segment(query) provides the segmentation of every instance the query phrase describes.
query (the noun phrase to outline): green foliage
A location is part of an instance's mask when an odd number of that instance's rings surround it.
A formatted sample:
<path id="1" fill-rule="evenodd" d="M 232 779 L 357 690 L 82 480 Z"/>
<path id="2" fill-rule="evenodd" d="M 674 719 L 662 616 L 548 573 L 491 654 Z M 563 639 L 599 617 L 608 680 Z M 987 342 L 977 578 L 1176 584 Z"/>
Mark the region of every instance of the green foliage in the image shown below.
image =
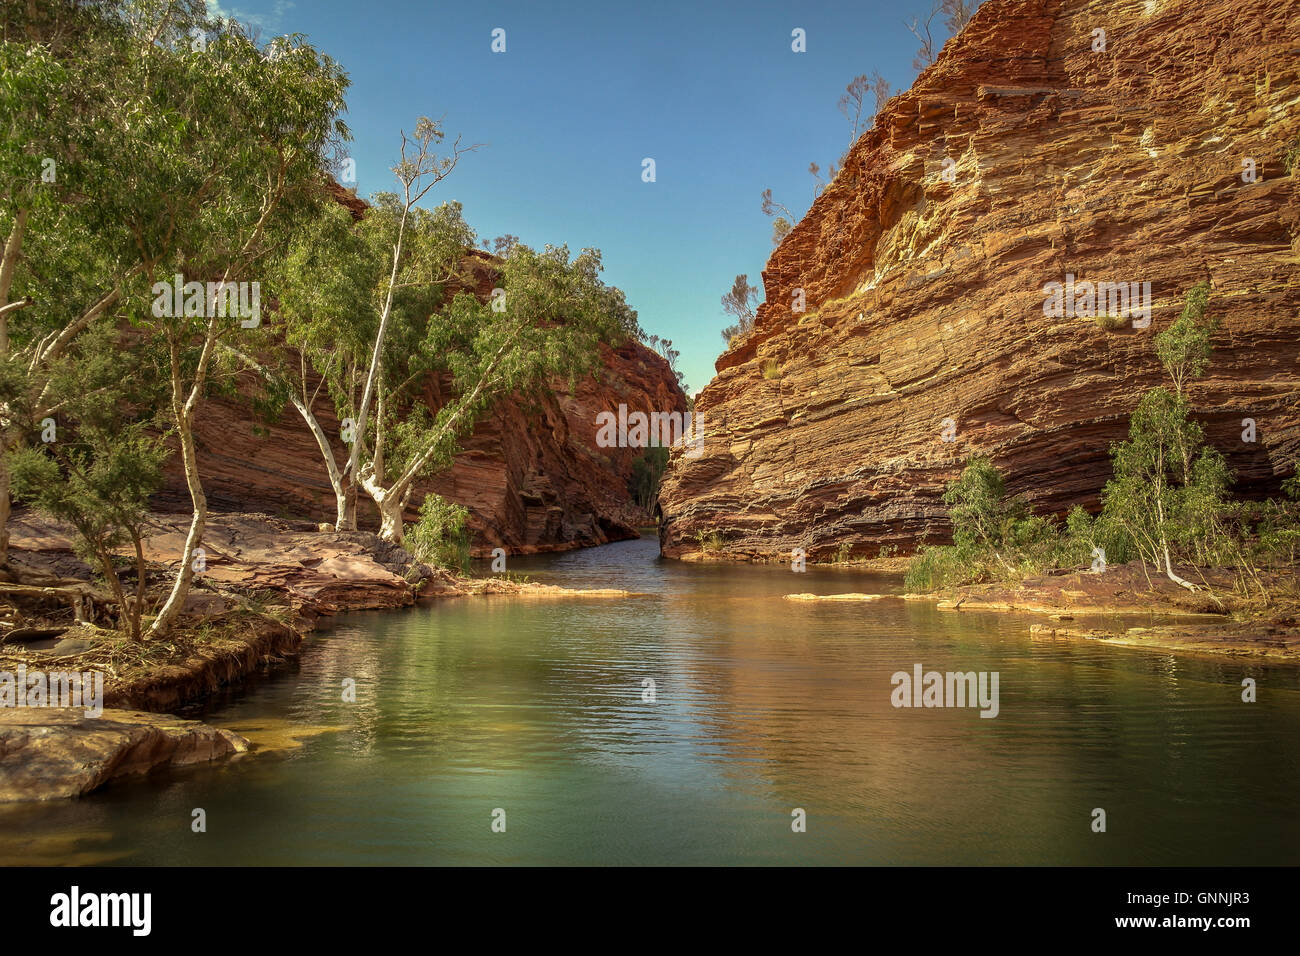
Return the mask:
<path id="1" fill-rule="evenodd" d="M 340 68 L 297 36 L 281 37 L 270 47 L 261 45 L 232 20 L 209 19 L 200 0 L 98 0 L 82 3 L 35 0 L 5 6 L 0 16 L 0 101 L 6 120 L 0 133 L 0 234 L 6 239 L 6 264 L 0 267 L 0 307 L 22 300 L 0 320 L 0 387 L 8 404 L 0 449 L 27 501 L 76 525 L 115 591 L 119 587 L 110 552 L 138 530 L 138 519 L 157 467 L 153 397 L 144 406 L 111 396 L 105 385 L 93 386 L 102 408 L 90 409 L 78 399 L 105 361 L 105 351 L 80 344 L 101 329 L 119 329 L 126 321 L 149 332 L 130 338 L 131 352 L 158 364 L 142 377 L 171 384 L 170 424 L 188 449 L 202 399 L 215 382 L 214 345 L 235 331 L 252 351 L 268 332 L 240 326 L 243 316 L 179 308 L 159 297 L 154 287 L 181 274 L 186 282 L 261 282 L 267 262 L 322 199 L 321 179 L 335 149 L 350 134 L 340 118 L 347 79 Z M 189 579 L 189 561 L 181 561 L 176 590 L 152 628 L 163 632 L 181 606 Z M 55 417 L 62 437 L 48 448 L 31 450 L 29 423 Z M 200 515 L 199 475 L 188 474 Z M 187 548 L 202 530 L 196 520 Z M 136 629 L 141 597 L 132 603 Z"/>
<path id="2" fill-rule="evenodd" d="M 1061 566 L 1076 566 L 1093 561 L 1098 556 L 1095 552 L 1099 550 L 1108 564 L 1124 564 L 1137 557 L 1131 536 L 1119 525 L 1104 514 L 1092 517 L 1081 506 L 1075 506 L 1067 516 L 1062 537 Z"/>
<path id="3" fill-rule="evenodd" d="M 155 424 L 152 406 L 158 395 L 157 380 L 142 369 L 138 354 L 124 349 L 118 333 L 101 325 L 84 333 L 67 355 L 52 366 L 50 384 L 54 393 L 65 396 L 54 411 L 57 416 L 23 423 L 25 433 L 54 439 L 11 448 L 7 456 L 14 498 L 75 529 L 77 552 L 102 574 L 123 612 L 124 630 L 138 639 L 145 570 L 140 544 L 148 517 L 149 497 L 161 487 L 166 448 Z M 128 601 L 121 586 L 115 551 L 129 543 L 135 551 L 136 597 Z"/>
<path id="4" fill-rule="evenodd" d="M 1245 561 L 1246 565 L 1290 567 L 1293 575 L 1300 569 L 1300 504 L 1294 500 L 1286 501 L 1269 500 L 1262 502 L 1249 502 L 1241 504 L 1238 516 L 1242 524 L 1253 531 L 1253 535 L 1242 535 L 1246 548 Z"/>
<path id="5" fill-rule="evenodd" d="M 55 520 L 68 523 L 76 531 L 77 553 L 102 573 L 122 611 L 122 626 L 131 638 L 139 640 L 145 570 L 140 546 L 148 516 L 149 497 L 160 488 L 166 452 L 160 441 L 137 424 L 107 432 L 93 426 L 82 429 L 74 442 L 61 447 L 29 447 L 11 453 L 10 466 L 15 497 Z M 130 601 L 123 590 L 114 552 L 128 542 L 135 547 L 136 597 Z"/>
<path id="6" fill-rule="evenodd" d="M 1210 284 L 1202 281 L 1187 292 L 1183 311 L 1174 323 L 1155 337 L 1156 354 L 1173 382 L 1177 396 L 1182 397 L 1189 381 L 1203 376 L 1208 367 L 1212 347 L 1209 339 L 1219 324 L 1218 318 L 1206 318 Z"/>
<path id="7" fill-rule="evenodd" d="M 641 455 L 633 461 L 631 477 L 628 484 L 637 506 L 647 513 L 653 512 L 658 498 L 659 487 L 669 459 L 669 448 L 661 445 L 653 445 L 645 448 Z"/>
<path id="8" fill-rule="evenodd" d="M 956 547 L 927 545 L 920 548 L 909 563 L 904 575 L 904 585 L 909 592 L 918 593 L 940 590 L 977 580 L 970 562 L 973 555 L 963 553 Z"/>
<path id="9" fill-rule="evenodd" d="M 1205 445 L 1203 428 L 1190 418 L 1190 406 L 1184 394 L 1190 381 L 1204 375 L 1211 357 L 1210 337 L 1218 323 L 1205 317 L 1210 286 L 1202 282 L 1188 291 L 1181 317 L 1155 338 L 1156 353 L 1174 384 L 1174 392 L 1160 386 L 1145 393 L 1131 417 L 1129 440 L 1112 446 L 1113 476 L 1103 490 L 1103 515 L 1110 526 L 1123 530 L 1139 557 L 1172 575 L 1171 562 L 1177 554 L 1201 566 L 1229 559 L 1236 550 L 1226 518 L 1229 512 L 1226 494 L 1232 478 L 1221 453 Z"/>
<path id="10" fill-rule="evenodd" d="M 452 397 L 434 414 L 420 402 L 403 403 L 395 393 L 385 404 L 391 420 L 383 424 L 391 434 L 388 469 L 407 480 L 447 468 L 458 449 L 458 439 L 469 431 L 480 416 L 505 394 L 528 399 L 556 378 L 575 380 L 593 372 L 601 361 L 601 343 L 615 343 L 638 332 L 635 312 L 627 307 L 622 291 L 600 282 L 601 258 L 599 251 L 589 248 L 572 257 L 566 246 L 548 247 L 539 252 L 518 242 L 503 262 L 500 288 L 505 292 L 499 309 L 466 292 L 458 293 L 446 308 L 428 315 L 422 329 L 419 346 L 407 353 L 426 363 L 423 372 L 450 375 Z M 397 373 L 386 364 L 385 372 Z"/>
<path id="11" fill-rule="evenodd" d="M 774 359 L 767 359 L 762 363 L 761 370 L 762 377 L 766 380 L 780 379 L 782 377 L 779 363 Z"/>
<path id="12" fill-rule="evenodd" d="M 1283 162 L 1288 175 L 1294 175 L 1297 168 L 1300 167 L 1300 135 L 1297 135 L 1286 148 L 1284 153 Z"/>
<path id="13" fill-rule="evenodd" d="M 904 573 L 908 590 L 926 591 L 991 580 L 1017 581 L 1060 567 L 1077 567 L 1091 563 L 1094 547 L 1106 548 L 1107 561 L 1125 561 L 1125 545 L 1111 524 L 1091 519 L 1082 508 L 1072 509 L 1063 528 L 1050 518 L 1031 514 L 1022 497 L 1007 495 L 1003 476 L 987 457 L 977 456 L 970 460 L 960 476 L 947 486 L 943 498 L 953 522 L 953 545 L 921 547 Z"/>
<path id="14" fill-rule="evenodd" d="M 725 550 L 725 542 L 720 533 L 716 531 L 706 532 L 702 530 L 696 532 L 696 538 L 697 544 L 702 552 L 708 553 L 715 552 L 721 552 Z"/>
<path id="15" fill-rule="evenodd" d="M 430 492 L 421 504 L 419 520 L 407 534 L 406 547 L 415 560 L 436 567 L 468 572 L 470 557 L 470 544 L 467 523 L 469 512 L 465 507 Z"/>
<path id="16" fill-rule="evenodd" d="M 160 488 L 165 449 L 138 424 L 110 433 L 94 427 L 83 428 L 72 442 L 26 448 L 14 453 L 11 459 L 14 496 L 55 519 L 71 524 L 80 535 L 79 550 L 93 564 L 98 564 L 101 557 L 130 540 L 131 531 L 141 529 L 147 516 L 149 496 Z"/>
<path id="17" fill-rule="evenodd" d="M 942 499 L 949 509 L 952 520 L 954 543 L 959 547 L 984 546 L 994 548 L 1001 546 L 1009 521 L 1013 521 L 1012 504 L 1007 502 L 1004 481 L 1000 473 L 986 456 L 976 456 L 969 461 L 958 479 L 948 484 Z"/>
<path id="18" fill-rule="evenodd" d="M 1300 501 L 1300 465 L 1296 465 L 1295 472 L 1290 478 L 1284 480 L 1282 484 L 1282 490 L 1293 500 Z"/>

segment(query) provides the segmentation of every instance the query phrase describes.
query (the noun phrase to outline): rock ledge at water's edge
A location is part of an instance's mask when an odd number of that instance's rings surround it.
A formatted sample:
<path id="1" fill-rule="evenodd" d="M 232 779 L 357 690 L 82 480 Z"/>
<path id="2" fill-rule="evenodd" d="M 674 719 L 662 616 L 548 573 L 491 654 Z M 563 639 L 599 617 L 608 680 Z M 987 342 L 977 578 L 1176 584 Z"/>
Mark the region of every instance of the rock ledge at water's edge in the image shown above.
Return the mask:
<path id="1" fill-rule="evenodd" d="M 39 801 L 81 796 L 117 778 L 147 772 L 160 767 L 206 763 L 248 750 L 248 741 L 240 735 L 195 721 L 156 714 L 106 708 L 98 717 L 88 717 L 82 708 L 0 708 L 0 802 Z"/>

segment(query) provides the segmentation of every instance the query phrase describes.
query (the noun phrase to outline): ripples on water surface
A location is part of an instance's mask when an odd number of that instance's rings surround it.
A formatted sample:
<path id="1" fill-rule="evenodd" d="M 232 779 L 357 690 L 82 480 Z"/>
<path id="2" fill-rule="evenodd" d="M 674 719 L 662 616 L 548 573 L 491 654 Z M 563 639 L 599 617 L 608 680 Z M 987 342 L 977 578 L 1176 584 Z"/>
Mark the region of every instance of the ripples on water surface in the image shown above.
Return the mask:
<path id="1" fill-rule="evenodd" d="M 988 613 L 942 612 L 923 602 L 793 604 L 785 593 L 898 592 L 898 577 L 812 568 L 689 565 L 659 560 L 653 538 L 562 555 L 511 560 L 511 567 L 546 583 L 647 592 L 628 600 L 457 599 L 405 612 L 346 615 L 310 641 L 297 666 L 214 705 L 205 718 L 248 734 L 269 751 L 215 768 L 195 768 L 117 784 L 79 802 L 4 808 L 5 862 L 120 862 L 158 864 L 412 864 L 657 863 L 1202 864 L 1295 863 L 1300 845 L 1295 796 L 1300 789 L 1300 671 L 1232 661 L 1176 659 L 1169 654 L 1028 637 L 1029 618 Z M 894 709 L 890 675 L 919 663 L 926 669 L 1000 672 L 1000 715 L 982 720 L 977 709 Z M 1259 680 L 1259 703 L 1241 703 L 1241 679 Z M 189 831 L 194 807 L 206 809 L 208 833 Z M 807 811 L 807 833 L 791 832 L 791 810 Z M 1089 829 L 1096 806 L 1107 812 L 1106 834 Z M 357 680 L 357 703 L 341 701 L 344 678 Z M 490 831 L 493 809 L 506 810 L 506 833 Z M 643 702 L 644 678 L 655 681 L 656 702 Z"/>

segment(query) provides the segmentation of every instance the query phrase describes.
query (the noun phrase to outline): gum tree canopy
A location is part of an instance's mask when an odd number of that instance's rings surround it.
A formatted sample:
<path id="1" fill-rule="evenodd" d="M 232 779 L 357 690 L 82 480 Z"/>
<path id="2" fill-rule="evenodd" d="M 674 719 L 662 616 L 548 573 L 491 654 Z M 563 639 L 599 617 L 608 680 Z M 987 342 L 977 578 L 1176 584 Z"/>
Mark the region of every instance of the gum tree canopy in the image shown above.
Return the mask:
<path id="1" fill-rule="evenodd" d="M 238 316 L 207 301 L 201 309 L 151 309 L 153 283 L 174 278 L 225 284 L 258 283 L 277 249 L 321 201 L 320 181 L 335 146 L 349 135 L 340 119 L 347 79 L 337 65 L 294 35 L 260 47 L 236 23 L 211 20 L 198 0 L 109 0 L 81 3 L 35 0 L 4 6 L 0 52 L 0 108 L 8 120 L 0 136 L 0 231 L 6 239 L 0 266 L 0 401 L 4 402 L 0 476 L 0 526 L 8 519 L 9 456 L 33 440 L 32 425 L 59 413 L 67 396 L 57 395 L 58 367 L 75 353 L 74 345 L 92 325 L 138 326 L 131 346 L 152 357 L 167 392 L 165 422 L 180 451 L 194 511 L 181 563 L 169 598 L 149 628 L 153 636 L 167 631 L 182 606 L 193 575 L 192 557 L 204 530 L 207 506 L 196 462 L 193 433 L 221 341 L 239 336 L 247 343 L 265 332 L 242 326 Z M 124 406 L 124 428 L 136 412 Z M 0 559 L 8 536 L 0 531 Z M 122 344 L 107 336 L 107 349 Z"/>

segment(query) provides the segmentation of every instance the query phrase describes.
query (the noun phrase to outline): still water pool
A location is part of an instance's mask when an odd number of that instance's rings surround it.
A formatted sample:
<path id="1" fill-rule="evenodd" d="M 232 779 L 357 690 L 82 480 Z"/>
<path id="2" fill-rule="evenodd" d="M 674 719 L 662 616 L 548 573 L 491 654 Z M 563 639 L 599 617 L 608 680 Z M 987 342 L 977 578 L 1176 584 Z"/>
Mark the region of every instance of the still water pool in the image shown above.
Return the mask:
<path id="1" fill-rule="evenodd" d="M 210 704 L 202 717 L 253 737 L 261 751 L 215 767 L 188 768 L 117 783 L 78 802 L 0 807 L 0 862 L 259 865 L 294 864 L 1292 864 L 1300 860 L 1300 669 L 1030 637 L 1028 617 L 938 610 L 926 602 L 796 603 L 786 593 L 900 592 L 899 577 L 833 569 L 705 565 L 662 561 L 649 538 L 560 555 L 511 559 L 511 569 L 566 587 L 629 589 L 645 595 L 627 599 L 535 600 L 501 597 L 448 600 L 400 612 L 344 615 L 311 638 L 297 663 Z M 974 708 L 895 708 L 891 675 L 923 670 L 998 672 L 999 713 L 987 720 Z M 1258 680 L 1258 703 L 1241 702 L 1242 678 Z M 206 833 L 191 832 L 193 809 L 206 811 Z M 1093 832 L 1094 808 L 1105 809 L 1106 832 Z M 346 679 L 356 681 L 356 703 L 343 701 Z M 796 808 L 806 815 L 806 832 L 792 830 Z"/>

